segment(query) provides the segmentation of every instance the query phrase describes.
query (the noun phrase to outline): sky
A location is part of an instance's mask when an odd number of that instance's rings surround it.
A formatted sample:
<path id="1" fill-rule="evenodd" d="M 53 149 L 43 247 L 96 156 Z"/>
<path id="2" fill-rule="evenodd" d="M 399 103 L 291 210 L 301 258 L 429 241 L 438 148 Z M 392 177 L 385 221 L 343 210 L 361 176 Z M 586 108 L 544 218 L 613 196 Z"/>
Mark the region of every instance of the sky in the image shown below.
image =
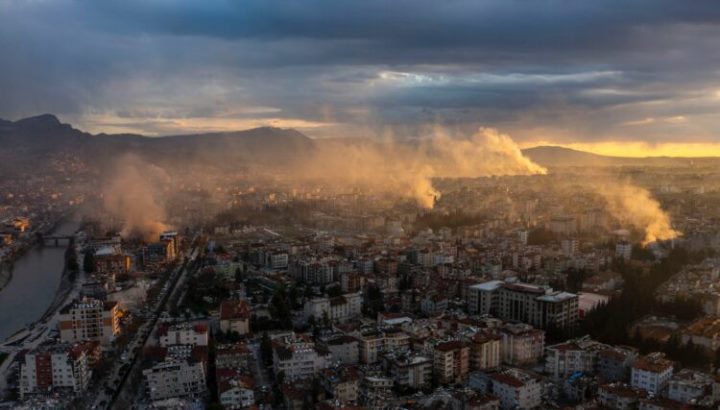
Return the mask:
<path id="1" fill-rule="evenodd" d="M 81 129 L 93 132 L 132 132 L 155 135 L 242 129 L 265 125 L 296 128 L 312 137 L 382 137 L 421 138 L 440 126 L 458 134 L 471 133 L 480 127 L 493 127 L 512 136 L 522 146 L 544 144 L 563 145 L 604 153 L 634 155 L 720 155 L 720 1 L 606 0 L 583 1 L 567 0 L 360 0 L 224 0 L 76 0 L 0 0 L 0 118 L 13 119 L 49 112 Z"/>

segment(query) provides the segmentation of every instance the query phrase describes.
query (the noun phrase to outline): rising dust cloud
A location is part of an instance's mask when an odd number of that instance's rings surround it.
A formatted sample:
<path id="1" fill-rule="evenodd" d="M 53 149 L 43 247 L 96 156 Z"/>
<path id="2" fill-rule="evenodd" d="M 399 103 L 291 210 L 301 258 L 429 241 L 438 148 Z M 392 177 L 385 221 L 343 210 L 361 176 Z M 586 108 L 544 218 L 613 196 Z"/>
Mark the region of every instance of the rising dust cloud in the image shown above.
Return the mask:
<path id="1" fill-rule="evenodd" d="M 104 186 L 103 193 L 103 200 L 106 211 L 114 217 L 123 221 L 123 227 L 121 233 L 122 237 L 139 236 L 148 241 L 155 241 L 160 233 L 168 229 L 167 225 L 163 222 L 166 218 L 166 212 L 158 197 L 160 181 L 168 177 L 162 169 L 145 162 L 135 156 L 128 155 L 119 159 Z"/>
<path id="2" fill-rule="evenodd" d="M 339 140 L 329 143 L 318 144 L 312 154 L 291 170 L 292 178 L 301 183 L 307 179 L 319 179 L 343 188 L 357 187 L 371 191 L 389 193 L 414 200 L 420 208 L 432 209 L 441 195 L 433 183 L 433 178 L 472 178 L 515 175 L 544 175 L 548 170 L 526 157 L 511 137 L 491 128 L 481 128 L 474 134 L 468 137 L 451 136 L 441 128 L 435 128 L 430 138 L 412 142 L 399 142 L 391 138 L 381 141 L 349 141 Z M 160 232 L 167 229 L 165 208 L 159 198 L 161 182 L 170 179 L 163 170 L 134 156 L 124 156 L 117 163 L 103 191 L 105 209 L 113 216 L 123 221 L 122 236 L 140 236 L 148 240 L 155 240 Z M 619 222 L 645 232 L 644 244 L 677 237 L 680 233 L 672 228 L 670 218 L 646 189 L 621 181 L 607 181 L 587 184 L 606 201 L 608 210 Z"/>
<path id="3" fill-rule="evenodd" d="M 321 178 L 339 183 L 362 186 L 380 191 L 391 192 L 414 199 L 420 207 L 431 209 L 441 194 L 433 185 L 432 178 L 471 178 L 495 176 L 544 174 L 548 171 L 524 156 L 519 148 L 510 137 L 491 128 L 481 128 L 473 136 L 460 138 L 450 136 L 441 129 L 436 129 L 432 138 L 413 143 L 399 143 L 395 141 L 348 143 L 344 142 L 322 146 L 309 165 L 297 170 L 298 177 Z"/>
<path id="4" fill-rule="evenodd" d="M 597 192 L 606 200 L 610 213 L 623 223 L 644 231 L 645 235 L 643 245 L 658 241 L 670 240 L 677 237 L 681 234 L 672 228 L 670 217 L 660 206 L 659 202 L 645 189 L 628 182 L 621 182 L 612 184 L 603 184 L 597 187 Z"/>

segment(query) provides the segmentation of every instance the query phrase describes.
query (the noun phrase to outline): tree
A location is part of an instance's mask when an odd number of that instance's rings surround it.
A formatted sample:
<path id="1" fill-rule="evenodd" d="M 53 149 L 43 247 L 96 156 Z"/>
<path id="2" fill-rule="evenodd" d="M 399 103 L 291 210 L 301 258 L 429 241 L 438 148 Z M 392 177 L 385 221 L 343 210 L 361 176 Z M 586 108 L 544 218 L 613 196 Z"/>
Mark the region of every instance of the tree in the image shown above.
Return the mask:
<path id="1" fill-rule="evenodd" d="M 287 295 L 283 286 L 280 286 L 276 291 L 271 300 L 270 309 L 271 316 L 277 321 L 282 329 L 292 329 L 292 324 L 290 304 L 287 299 Z"/>
<path id="2" fill-rule="evenodd" d="M 91 249 L 88 249 L 84 254 L 83 265 L 83 269 L 85 273 L 93 273 L 96 271 L 95 258 L 95 251 Z"/>
<path id="3" fill-rule="evenodd" d="M 342 295 L 342 291 L 341 286 L 337 285 L 327 288 L 327 293 L 329 297 L 337 297 Z"/>
<path id="4" fill-rule="evenodd" d="M 261 351 L 261 355 L 263 359 L 263 362 L 267 365 L 271 365 L 273 362 L 273 356 L 272 345 L 271 341 L 267 332 L 264 332 L 262 336 L 260 347 Z"/>

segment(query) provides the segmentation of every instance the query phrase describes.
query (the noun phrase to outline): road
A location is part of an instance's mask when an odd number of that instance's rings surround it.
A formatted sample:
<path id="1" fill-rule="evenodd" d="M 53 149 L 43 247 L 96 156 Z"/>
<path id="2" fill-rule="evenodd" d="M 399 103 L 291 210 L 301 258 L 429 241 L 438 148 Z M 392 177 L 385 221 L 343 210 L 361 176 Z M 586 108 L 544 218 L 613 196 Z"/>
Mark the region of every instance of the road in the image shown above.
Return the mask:
<path id="1" fill-rule="evenodd" d="M 131 375 L 139 373 L 141 364 L 140 357 L 144 348 L 148 345 L 156 325 L 163 311 L 165 311 L 171 299 L 177 297 L 181 284 L 186 282 L 187 274 L 192 270 L 186 261 L 172 272 L 168 280 L 169 286 L 161 291 L 158 302 L 151 317 L 142 325 L 129 345 L 127 360 L 120 363 L 115 363 L 111 372 L 106 381 L 115 381 L 119 383 L 111 383 L 114 388 L 112 396 L 108 397 L 103 387 L 94 401 L 94 408 L 98 409 L 105 408 L 109 409 L 118 408 L 116 404 L 119 398 L 128 395 L 132 396 L 131 390 L 138 386 L 131 386 L 127 382 Z M 180 257 L 189 256 L 191 261 L 198 255 L 198 248 L 193 248 L 191 252 Z"/>

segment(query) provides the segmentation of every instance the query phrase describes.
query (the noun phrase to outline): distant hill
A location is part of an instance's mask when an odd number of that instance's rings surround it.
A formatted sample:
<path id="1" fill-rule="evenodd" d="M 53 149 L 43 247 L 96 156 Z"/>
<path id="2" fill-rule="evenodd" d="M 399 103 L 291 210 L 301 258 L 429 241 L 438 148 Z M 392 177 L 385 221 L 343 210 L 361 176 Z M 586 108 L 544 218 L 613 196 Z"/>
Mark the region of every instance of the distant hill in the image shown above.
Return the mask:
<path id="1" fill-rule="evenodd" d="M 322 147 L 377 145 L 383 143 L 362 138 L 352 139 L 311 139 L 297 130 L 263 127 L 242 131 L 151 137 L 135 134 L 90 134 L 63 123 L 51 114 L 43 114 L 15 121 L 0 120 L 0 174 L 36 172 L 60 154 L 70 154 L 78 157 L 88 164 L 101 168 L 112 163 L 114 158 L 124 154 L 133 154 L 150 162 L 163 166 L 183 166 L 190 164 L 201 167 L 236 169 L 257 165 L 267 165 L 277 169 L 293 170 L 293 165 L 301 165 Z M 588 166 L 674 166 L 694 164 L 719 165 L 720 158 L 629 158 L 604 156 L 556 146 L 539 146 L 523 150 L 524 154 L 540 165 L 547 167 Z"/>
<path id="2" fill-rule="evenodd" d="M 11 122 L 0 119 L 0 165 L 6 169 L 26 166 L 40 160 L 47 160 L 61 152 L 77 155 L 89 163 L 102 166 L 108 163 L 111 159 L 124 154 L 133 154 L 157 164 L 175 164 L 192 161 L 196 164 L 205 164 L 217 167 L 240 167 L 250 164 L 288 164 L 302 159 L 304 153 L 314 149 L 314 141 L 296 130 L 264 127 L 241 131 L 208 133 L 159 137 L 150 137 L 134 134 L 92 134 L 81 131 L 61 122 L 50 113 Z"/>

